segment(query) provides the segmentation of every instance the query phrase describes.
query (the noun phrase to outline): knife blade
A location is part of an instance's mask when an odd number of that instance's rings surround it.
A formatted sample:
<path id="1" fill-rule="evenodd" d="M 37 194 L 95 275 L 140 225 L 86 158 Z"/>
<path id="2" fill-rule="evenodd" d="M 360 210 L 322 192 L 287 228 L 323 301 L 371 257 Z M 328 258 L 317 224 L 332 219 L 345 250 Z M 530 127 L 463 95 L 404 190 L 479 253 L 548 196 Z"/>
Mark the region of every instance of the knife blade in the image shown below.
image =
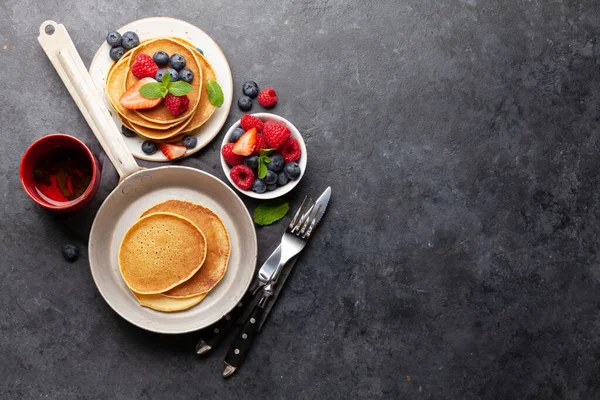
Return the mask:
<path id="1" fill-rule="evenodd" d="M 268 303 L 269 298 L 273 296 L 277 281 L 286 263 L 280 261 L 269 282 L 263 287 L 261 299 L 251 312 L 243 326 L 238 332 L 225 357 L 222 368 L 222 373 L 223 377 L 229 377 L 239 368 L 259 331 L 260 321 L 265 319 L 265 308 Z M 314 230 L 322 218 L 327 208 L 331 194 L 331 188 L 328 187 L 309 210 L 303 215 L 313 217 L 313 212 L 317 212 L 314 216 L 315 222 L 312 226 L 311 231 Z M 309 237 L 307 237 L 296 255 L 303 249 Z M 284 236 L 290 234 L 286 232 Z"/>
<path id="2" fill-rule="evenodd" d="M 263 286 L 267 284 L 276 268 L 279 263 L 280 255 L 280 244 L 278 246 L 260 268 L 255 278 L 240 302 L 221 319 L 210 326 L 199 331 L 200 337 L 196 347 L 196 353 L 200 355 L 205 354 L 218 345 L 229 333 L 234 324 L 244 313 L 247 308 L 252 302 L 256 294 Z"/>

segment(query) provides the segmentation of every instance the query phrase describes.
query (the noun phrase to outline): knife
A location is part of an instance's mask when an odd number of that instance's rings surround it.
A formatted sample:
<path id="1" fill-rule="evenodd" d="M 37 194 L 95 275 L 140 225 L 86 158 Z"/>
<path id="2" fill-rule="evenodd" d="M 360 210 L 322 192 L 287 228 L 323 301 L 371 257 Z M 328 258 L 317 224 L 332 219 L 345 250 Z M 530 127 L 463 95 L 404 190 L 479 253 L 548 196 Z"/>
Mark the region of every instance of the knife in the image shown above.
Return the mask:
<path id="1" fill-rule="evenodd" d="M 281 245 L 279 245 L 264 263 L 259 270 L 257 275 L 240 301 L 231 311 L 218 321 L 210 326 L 199 331 L 200 337 L 196 347 L 196 353 L 201 355 L 206 353 L 216 346 L 227 336 L 234 324 L 244 313 L 249 304 L 251 304 L 254 297 L 257 292 L 268 283 L 279 262 Z"/>
<path id="2" fill-rule="evenodd" d="M 303 239 L 299 239 L 295 236 L 296 232 L 292 228 L 291 233 L 287 230 L 282 240 L 284 244 L 286 235 L 294 237 L 295 248 L 293 252 L 288 252 L 284 246 L 280 260 L 268 283 L 262 287 L 262 296 L 259 302 L 253 309 L 240 330 L 238 332 L 227 353 L 223 363 L 222 372 L 223 377 L 229 377 L 240 367 L 258 332 L 259 322 L 263 317 L 265 307 L 269 299 L 273 296 L 278 279 L 284 267 L 288 261 L 296 256 L 304 247 L 309 238 L 309 236 L 322 218 L 329 202 L 332 188 L 328 187 L 309 210 L 301 216 L 299 225 L 304 225 L 301 231 L 302 234 L 307 227 L 305 221 L 309 221 L 314 217 L 314 221 L 309 227 L 306 235 Z M 289 226 L 294 225 L 298 215 L 296 215 Z"/>

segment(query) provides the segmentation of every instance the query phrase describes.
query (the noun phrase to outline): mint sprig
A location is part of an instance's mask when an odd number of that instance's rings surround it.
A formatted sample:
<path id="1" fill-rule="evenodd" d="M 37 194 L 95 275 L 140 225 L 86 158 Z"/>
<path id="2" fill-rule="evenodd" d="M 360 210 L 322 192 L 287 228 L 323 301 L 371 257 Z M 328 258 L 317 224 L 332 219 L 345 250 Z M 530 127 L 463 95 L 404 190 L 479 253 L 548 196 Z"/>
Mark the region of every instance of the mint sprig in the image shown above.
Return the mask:
<path id="1" fill-rule="evenodd" d="M 275 150 L 273 149 L 260 149 L 259 154 L 260 152 L 260 155 L 258 161 L 258 177 L 259 179 L 263 179 L 266 175 L 268 171 L 267 164 L 269 164 L 271 160 L 268 156 L 269 155 Z"/>
<path id="2" fill-rule="evenodd" d="M 254 222 L 259 225 L 269 225 L 281 219 L 286 215 L 289 210 L 289 203 L 278 200 L 263 204 L 262 204 L 257 207 L 254 212 Z"/>
<path id="3" fill-rule="evenodd" d="M 223 92 L 220 86 L 216 81 L 212 80 L 208 80 L 206 84 L 209 100 L 212 105 L 216 107 L 221 107 L 224 102 L 224 97 Z"/>
<path id="4" fill-rule="evenodd" d="M 170 73 L 166 73 L 163 77 L 162 82 L 152 82 L 144 85 L 137 91 L 144 97 L 150 99 L 155 99 L 160 97 L 164 98 L 169 92 L 174 96 L 182 96 L 188 93 L 193 89 L 192 85 L 184 81 L 171 82 L 171 77 Z"/>

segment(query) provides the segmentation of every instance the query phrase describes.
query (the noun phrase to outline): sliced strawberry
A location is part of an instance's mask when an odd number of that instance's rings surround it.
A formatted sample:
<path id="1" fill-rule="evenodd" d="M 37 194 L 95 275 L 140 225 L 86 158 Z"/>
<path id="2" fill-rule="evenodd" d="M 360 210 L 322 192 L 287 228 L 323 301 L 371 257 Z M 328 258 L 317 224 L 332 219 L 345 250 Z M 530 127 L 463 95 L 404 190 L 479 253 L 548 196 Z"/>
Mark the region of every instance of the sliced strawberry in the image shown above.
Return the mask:
<path id="1" fill-rule="evenodd" d="M 169 159 L 172 160 L 180 157 L 184 155 L 186 151 L 186 147 L 181 145 L 177 145 L 166 143 L 161 143 L 160 145 L 159 143 L 159 148 L 164 155 Z"/>
<path id="2" fill-rule="evenodd" d="M 139 89 L 144 85 L 149 83 L 156 82 L 156 80 L 152 78 L 145 78 L 140 80 L 130 87 L 127 90 L 120 98 L 119 101 L 122 107 L 131 110 L 148 109 L 156 106 L 163 100 L 162 97 L 154 99 L 149 99 L 144 97 L 139 93 Z"/>
<path id="3" fill-rule="evenodd" d="M 245 133 L 240 137 L 233 148 L 232 152 L 238 155 L 244 156 L 248 156 L 253 153 L 254 149 L 258 142 L 258 134 L 256 128 L 251 128 Z"/>

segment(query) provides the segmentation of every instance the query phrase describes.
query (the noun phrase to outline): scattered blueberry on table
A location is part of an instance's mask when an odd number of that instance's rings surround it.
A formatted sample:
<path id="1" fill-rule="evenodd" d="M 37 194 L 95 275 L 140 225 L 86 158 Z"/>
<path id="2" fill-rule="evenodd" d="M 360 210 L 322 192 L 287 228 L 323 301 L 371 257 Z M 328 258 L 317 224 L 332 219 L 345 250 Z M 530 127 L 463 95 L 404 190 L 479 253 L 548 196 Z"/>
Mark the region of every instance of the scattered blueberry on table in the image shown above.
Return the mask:
<path id="1" fill-rule="evenodd" d="M 250 81 L 246 81 L 243 85 L 243 93 L 247 96 L 251 98 L 255 98 L 257 97 L 259 92 L 259 88 L 257 83 L 249 80 Z"/>
<path id="2" fill-rule="evenodd" d="M 66 261 L 73 262 L 78 259 L 79 253 L 79 249 L 77 245 L 73 244 L 67 244 L 62 247 L 61 252 Z"/>
<path id="3" fill-rule="evenodd" d="M 249 111 L 252 107 L 252 100 L 249 96 L 243 95 L 238 98 L 238 107 L 243 111 Z"/>

